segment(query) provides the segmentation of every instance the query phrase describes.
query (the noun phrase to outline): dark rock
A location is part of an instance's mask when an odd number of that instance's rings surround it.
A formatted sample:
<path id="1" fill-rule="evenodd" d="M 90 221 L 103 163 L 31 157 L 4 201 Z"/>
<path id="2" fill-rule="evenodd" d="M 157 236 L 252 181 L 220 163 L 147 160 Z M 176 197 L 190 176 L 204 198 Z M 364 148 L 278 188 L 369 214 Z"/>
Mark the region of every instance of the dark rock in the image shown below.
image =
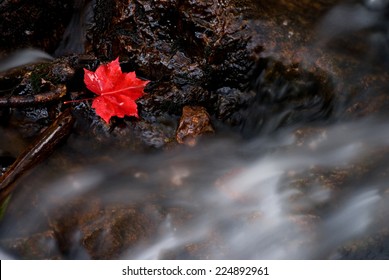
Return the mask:
<path id="1" fill-rule="evenodd" d="M 257 67 L 252 73 L 252 82 L 248 91 L 244 92 L 237 89 L 226 87 L 220 89 L 216 91 L 217 101 L 215 110 L 218 117 L 224 122 L 235 128 L 245 137 L 251 137 L 263 133 L 270 133 L 275 131 L 281 127 L 306 124 L 313 122 L 324 122 L 329 121 L 333 114 L 335 103 L 334 86 L 329 78 L 319 70 L 313 73 L 305 70 L 298 65 L 284 65 L 278 62 L 266 59 L 267 60 L 260 60 Z"/>
<path id="2" fill-rule="evenodd" d="M 147 146 L 163 147 L 166 140 L 171 138 L 171 134 L 156 132 L 167 130 L 159 127 L 154 118 L 177 118 L 184 105 L 205 107 L 210 114 L 217 117 L 228 126 L 237 127 L 245 134 L 250 130 L 261 131 L 269 118 L 274 119 L 274 113 L 279 120 L 271 130 L 283 125 L 288 125 L 308 119 L 311 121 L 328 118 L 332 112 L 329 79 L 326 73 L 315 68 L 306 71 L 299 67 L 299 62 L 283 65 L 259 57 L 276 53 L 279 59 L 291 57 L 286 63 L 292 62 L 295 56 L 284 51 L 298 52 L 312 34 L 303 30 L 311 30 L 311 25 L 317 17 L 304 17 L 304 11 L 311 9 L 317 14 L 323 14 L 333 3 L 319 3 L 315 6 L 290 2 L 279 1 L 275 2 L 265 1 L 258 3 L 254 1 L 198 1 L 185 3 L 181 1 L 135 1 L 128 3 L 113 1 L 96 1 L 93 6 L 94 21 L 92 25 L 78 32 L 87 32 L 88 44 L 87 48 L 92 55 L 92 60 L 82 62 L 82 57 L 65 58 L 49 67 L 57 82 L 66 83 L 70 91 L 85 91 L 83 84 L 83 67 L 94 70 L 99 64 L 99 60 L 93 59 L 94 54 L 104 62 L 120 56 L 122 69 L 126 71 L 136 71 L 139 76 L 152 80 L 146 89 L 146 95 L 137 101 L 142 123 L 135 125 L 137 133 Z M 44 75 L 34 73 L 32 86 L 36 90 L 40 80 Z M 283 9 L 282 21 L 288 20 L 286 25 L 273 15 Z M 293 26 L 294 38 L 287 38 L 288 26 Z M 86 117 L 94 121 L 98 120 L 91 111 Z M 271 49 L 273 44 L 284 47 L 280 49 Z M 288 89 L 279 86 L 284 82 L 288 84 Z M 317 88 L 323 88 L 318 93 L 310 94 Z M 291 18 L 291 14 L 297 15 L 297 19 Z M 287 104 L 291 99 L 295 105 Z M 74 5 L 82 6 L 77 0 Z M 80 1 L 87 5 L 90 1 Z M 284 32 L 279 37 L 276 32 Z M 145 130 L 152 127 L 151 132 Z M 170 131 L 176 128 L 171 126 Z"/>
<path id="3" fill-rule="evenodd" d="M 210 95 L 209 91 L 224 86 L 244 87 L 247 83 L 247 73 L 253 64 L 249 51 L 246 46 L 250 38 L 241 10 L 234 6 L 236 2 L 225 7 L 221 1 L 199 1 L 187 3 L 176 1 L 134 1 L 125 5 L 117 1 L 111 8 L 108 13 L 112 18 L 111 24 L 103 28 L 97 26 L 91 40 L 95 52 L 111 59 L 120 55 L 131 63 L 140 75 L 155 81 L 169 81 L 170 89 L 166 90 L 166 86 L 156 86 L 150 90 L 154 97 L 153 104 L 156 100 L 171 100 L 180 107 L 175 112 L 180 112 L 182 105 L 190 103 L 200 102 L 210 97 L 198 98 L 199 87 L 205 96 Z M 147 107 L 147 103 L 142 107 Z"/>
<path id="4" fill-rule="evenodd" d="M 143 121 L 142 120 L 134 123 L 134 131 L 137 136 L 137 138 L 141 140 L 146 146 L 154 148 L 159 149 L 163 147 L 167 144 L 173 141 L 175 124 L 176 120 L 169 116 L 164 117 L 162 116 L 151 122 Z"/>
<path id="5" fill-rule="evenodd" d="M 40 63 L 9 71 L 0 77 L 0 84 L 10 83 L 0 95 L 0 106 L 8 108 L 9 114 L 7 118 L 2 119 L 4 124 L 16 128 L 25 139 L 32 139 L 35 137 L 56 118 L 67 94 L 67 89 L 66 84 L 71 83 L 75 75 L 75 68 L 71 62 L 71 58 L 65 58 L 56 60 L 50 63 Z"/>
<path id="6" fill-rule="evenodd" d="M 17 48 L 36 47 L 51 53 L 53 53 L 62 37 L 64 31 L 73 11 L 73 0 L 61 1 L 57 1 L 53 0 L 47 1 L 40 0 L 36 1 L 20 0 L 12 0 L 10 1 L 3 1 L 0 5 L 0 16 L 3 22 L 0 26 L 0 53 L 13 51 Z"/>

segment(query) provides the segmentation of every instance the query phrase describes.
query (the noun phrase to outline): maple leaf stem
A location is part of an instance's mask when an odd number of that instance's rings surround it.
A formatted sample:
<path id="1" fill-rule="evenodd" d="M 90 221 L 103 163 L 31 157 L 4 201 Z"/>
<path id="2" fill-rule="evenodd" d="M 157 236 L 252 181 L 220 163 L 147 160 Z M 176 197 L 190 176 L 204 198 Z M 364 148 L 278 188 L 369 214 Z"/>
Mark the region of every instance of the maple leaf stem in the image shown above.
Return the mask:
<path id="1" fill-rule="evenodd" d="M 84 98 L 86 99 L 72 100 L 65 101 L 62 103 L 66 104 L 73 103 L 77 103 L 85 101 L 93 100 L 95 98 Z"/>

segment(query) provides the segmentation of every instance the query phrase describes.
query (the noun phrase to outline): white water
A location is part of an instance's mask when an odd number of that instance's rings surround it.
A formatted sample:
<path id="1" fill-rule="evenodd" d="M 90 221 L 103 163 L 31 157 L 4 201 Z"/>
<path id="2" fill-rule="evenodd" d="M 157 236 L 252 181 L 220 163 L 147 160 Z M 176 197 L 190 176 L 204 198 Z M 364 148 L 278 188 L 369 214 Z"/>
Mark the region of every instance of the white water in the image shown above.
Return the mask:
<path id="1" fill-rule="evenodd" d="M 332 190 L 320 182 L 319 178 L 315 178 L 306 187 L 308 191 L 294 187 L 296 178 L 290 172 L 308 175 L 314 166 L 320 166 L 332 169 L 358 162 L 369 148 L 389 145 L 389 125 L 363 122 L 332 127 L 326 133 L 326 139 L 314 139 L 305 147 L 279 152 L 267 152 L 259 153 L 255 160 L 246 162 L 240 155 L 254 152 L 253 147 L 264 148 L 262 143 L 255 141 L 243 147 L 237 144 L 218 143 L 203 156 L 207 159 L 203 166 L 187 162 L 188 168 L 194 174 L 205 174 L 230 169 L 232 164 L 243 169 L 227 179 L 222 188 L 215 187 L 215 181 L 205 181 L 189 175 L 185 178 L 183 187 L 168 199 L 170 203 L 196 209 L 194 218 L 182 227 L 175 227 L 168 217 L 162 227 L 163 234 L 157 237 L 153 243 L 127 252 L 122 258 L 151 259 L 163 258 L 166 252 L 182 250 L 187 245 L 205 241 L 213 235 L 217 235 L 216 242 L 210 241 L 210 245 L 205 247 L 203 256 L 214 259 L 227 258 L 271 259 L 322 258 L 336 257 L 337 249 L 363 234 L 374 234 L 377 230 L 377 223 L 384 228 L 383 220 L 377 222 L 377 212 L 388 210 L 382 208 L 388 202 L 386 179 L 379 180 L 369 173 L 362 176 L 370 179 L 366 182 L 356 180 Z M 328 202 L 329 210 L 322 212 L 314 208 Z M 232 151 L 232 155 L 220 156 L 224 151 Z M 343 197 L 337 201 L 336 196 Z"/>
<path id="2" fill-rule="evenodd" d="M 161 216 L 160 209 L 167 209 L 167 215 L 160 219 L 155 234 L 146 238 L 140 238 L 139 242 L 119 256 L 126 259 L 157 259 L 169 257 L 192 258 L 186 251 L 188 246 L 200 246 L 194 256 L 213 259 L 287 259 L 342 258 L 341 248 L 365 236 L 373 236 L 386 228 L 389 218 L 387 214 L 389 202 L 386 168 L 389 158 L 384 152 L 389 146 L 389 124 L 377 119 L 335 125 L 325 128 L 321 134 L 298 145 L 293 133 L 286 131 L 273 138 L 260 137 L 249 142 L 235 141 L 220 138 L 202 142 L 201 146 L 189 149 L 184 148 L 162 154 L 118 156 L 114 165 L 92 165 L 79 172 L 71 172 L 55 178 L 39 191 L 37 203 L 44 210 L 25 212 L 14 225 L 10 224 L 6 226 L 8 232 L 18 231 L 18 225 L 34 228 L 46 218 L 42 213 L 59 212 L 65 203 L 79 196 L 98 195 L 106 205 L 137 205 L 151 216 Z M 81 234 L 75 228 L 72 258 L 88 258 L 88 254 L 80 244 Z M 346 180 L 337 179 L 330 183 L 331 177 L 344 169 Z M 30 197 L 20 196 L 13 203 L 22 207 Z M 179 213 L 191 213 L 183 220 L 172 209 L 178 209 Z M 370 163 L 380 161 L 382 170 L 378 170 Z M 37 174 L 37 181 L 42 181 L 39 177 L 51 177 L 47 174 Z M 306 180 L 303 185 L 297 183 Z"/>

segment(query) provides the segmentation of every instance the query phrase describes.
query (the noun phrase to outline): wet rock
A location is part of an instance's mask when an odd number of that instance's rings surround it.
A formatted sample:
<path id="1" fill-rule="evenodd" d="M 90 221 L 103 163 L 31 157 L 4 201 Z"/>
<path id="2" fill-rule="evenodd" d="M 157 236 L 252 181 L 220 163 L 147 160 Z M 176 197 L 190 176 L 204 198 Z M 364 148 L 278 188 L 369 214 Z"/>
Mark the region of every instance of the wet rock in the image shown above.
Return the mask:
<path id="1" fill-rule="evenodd" d="M 94 224 L 88 227 L 93 231 L 86 232 L 84 236 L 83 243 L 87 250 L 93 258 L 106 259 L 110 259 L 119 257 L 121 253 L 138 244 L 154 233 L 155 228 L 158 223 L 137 209 L 127 209 L 112 210 L 108 209 L 108 213 L 101 213 L 104 218 L 99 229 L 99 225 Z M 87 230 L 86 227 L 83 231 Z"/>
<path id="2" fill-rule="evenodd" d="M 192 71 L 184 71 L 193 68 L 201 68 L 207 74 L 224 71 L 228 77 L 234 74 L 227 70 L 222 67 L 233 69 L 237 65 L 225 64 L 226 55 L 233 57 L 239 54 L 239 61 L 244 65 L 248 55 L 242 47 L 246 44 L 248 38 L 244 35 L 245 24 L 241 18 L 242 12 L 234 6 L 235 2 L 227 6 L 219 1 L 198 1 L 194 2 L 166 1 L 136 1 L 124 4 L 119 1 L 112 1 L 116 3 L 109 9 L 113 15 L 109 26 L 104 26 L 103 30 L 97 27 L 91 41 L 95 40 L 95 53 L 103 54 L 110 58 L 126 54 L 138 69 L 154 80 L 170 74 L 174 76 L 179 76 Z M 198 78 L 209 80 L 208 75 L 199 74 L 193 80 L 198 83 L 205 83 Z M 102 51 L 111 49 L 108 54 Z M 212 68 L 217 68 L 214 72 Z"/>
<path id="3" fill-rule="evenodd" d="M 184 106 L 183 109 L 182 115 L 180 119 L 178 128 L 176 134 L 176 139 L 178 143 L 182 144 L 186 144 L 190 146 L 194 146 L 197 142 L 196 138 L 200 136 L 205 134 L 214 132 L 209 115 L 204 107 L 196 106 Z"/>
<path id="4" fill-rule="evenodd" d="M 55 49 L 60 41 L 66 26 L 71 16 L 73 9 L 73 0 L 68 0 L 59 2 L 54 0 L 44 1 L 13 0 L 11 1 L 2 1 L 0 5 L 0 16 L 2 19 L 2 23 L 0 27 L 0 53 L 13 51 L 17 48 L 35 47 L 46 51 L 52 53 Z"/>
<path id="5" fill-rule="evenodd" d="M 9 252 L 11 257 L 23 259 L 63 259 L 57 245 L 57 241 L 55 239 L 55 233 L 51 230 L 47 230 L 49 231 L 34 234 L 30 236 L 26 237 L 13 238 L 2 240 L 0 242 L 1 246 Z"/>
<path id="6" fill-rule="evenodd" d="M 111 17 L 111 24 L 96 27 L 91 37 L 92 51 L 105 59 L 111 59 L 120 56 L 132 70 L 136 70 L 138 74 L 158 83 L 149 87 L 150 95 L 144 97 L 145 101 L 141 101 L 143 111 L 152 111 L 158 115 L 158 111 L 179 114 L 183 105 L 203 105 L 211 101 L 211 91 L 222 86 L 231 85 L 238 88 L 244 87 L 247 83 L 247 73 L 254 63 L 246 46 L 250 38 L 240 2 L 236 1 L 228 3 L 217 1 L 198 1 L 194 2 L 166 1 L 135 1 L 125 4 L 113 0 L 115 4 L 108 8 L 108 13 Z"/>
<path id="7" fill-rule="evenodd" d="M 148 94 L 146 94 L 137 101 L 140 106 L 141 115 L 144 119 L 153 121 L 152 120 L 156 117 L 167 115 L 181 115 L 182 106 L 186 105 L 199 106 L 203 106 L 209 109 L 213 109 L 213 104 L 214 96 L 210 94 L 210 92 L 199 86 L 188 85 L 180 86 L 170 82 L 163 82 L 159 83 L 154 83 L 147 88 Z"/>
<path id="8" fill-rule="evenodd" d="M 225 120 L 230 117 L 233 113 L 237 111 L 245 105 L 248 106 L 248 102 L 251 98 L 250 99 L 251 95 L 248 95 L 237 89 L 228 87 L 224 87 L 216 90 L 217 100 L 216 106 L 215 108 L 216 114 L 219 119 Z M 233 125 L 235 123 L 230 123 Z"/>
<path id="9" fill-rule="evenodd" d="M 170 135 L 157 132 L 167 130 L 159 126 L 153 119 L 169 115 L 173 117 L 180 114 L 183 105 L 204 106 L 210 114 L 216 116 L 226 124 L 246 131 L 252 129 L 260 131 L 275 110 L 280 123 L 288 125 L 313 116 L 313 120 L 328 117 L 331 108 L 327 92 L 328 83 L 326 73 L 314 70 L 315 74 L 311 75 L 301 70 L 294 70 L 297 64 L 288 64 L 281 67 L 278 63 L 265 62 L 268 58 L 260 60 L 259 58 L 270 54 L 269 50 L 280 53 L 285 50 L 297 50 L 305 41 L 300 39 L 307 34 L 296 30 L 308 29 L 308 23 L 313 23 L 315 16 L 300 22 L 304 10 L 311 9 L 317 14 L 324 13 L 333 3 L 318 3 L 316 7 L 302 5 L 294 1 L 290 3 L 265 1 L 261 3 L 253 1 L 199 1 L 186 3 L 179 1 L 134 1 L 128 4 L 113 0 L 108 2 L 98 0 L 93 7 L 94 19 L 92 27 L 87 29 L 88 46 L 89 53 L 97 55 L 103 62 L 120 56 L 122 69 L 126 71 L 136 71 L 139 76 L 152 80 L 146 90 L 147 94 L 137 101 L 142 123 L 135 125 L 135 133 L 143 139 L 146 146 L 163 147 Z M 65 82 L 71 91 L 83 90 L 81 59 L 51 67 L 51 71 L 59 82 Z M 286 104 L 288 97 L 283 98 L 283 106 L 277 105 L 276 95 L 289 95 L 300 95 L 294 107 Z M 292 42 L 284 36 L 273 36 L 276 29 L 285 33 L 291 24 L 295 33 Z M 287 24 L 280 23 L 272 15 L 282 8 L 286 9 L 283 17 Z M 92 58 L 84 67 L 95 69 L 100 62 Z M 272 43 L 281 46 L 284 42 L 291 43 L 280 50 L 271 50 Z M 291 85 L 289 89 L 285 89 L 277 85 L 282 83 L 282 76 L 287 76 L 284 80 Z M 313 92 L 315 87 L 326 87 L 319 93 L 310 95 L 303 92 Z M 290 18 L 293 13 L 299 17 L 293 25 Z M 297 83 L 291 72 L 300 72 Z M 277 77 L 272 77 L 264 72 L 275 72 Z M 94 120 L 92 111 L 87 117 Z M 40 75 L 35 75 L 35 80 L 39 80 Z M 297 105 L 298 102 L 307 104 L 302 106 Z M 170 125 L 169 131 L 176 128 Z M 313 84 L 312 89 L 306 89 Z"/>
<path id="10" fill-rule="evenodd" d="M 175 124 L 174 123 L 172 117 L 168 116 L 160 117 L 154 121 L 150 122 L 144 121 L 139 121 L 134 124 L 134 131 L 137 136 L 142 142 L 142 143 L 148 147 L 159 149 L 163 147 L 167 144 L 173 141 Z"/>
<path id="11" fill-rule="evenodd" d="M 38 213 L 49 222 L 37 224 L 35 231 L 27 230 L 21 224 L 19 228 L 13 228 L 10 235 L 4 236 L 4 228 L 0 240 L 0 245 L 17 258 L 34 259 L 116 259 L 141 242 L 146 242 L 154 235 L 162 217 L 152 206 L 107 205 L 103 206 L 100 200 L 95 197 L 88 197 L 67 201 L 66 205 L 58 201 L 61 207 L 53 209 L 50 213 Z M 30 205 L 30 211 L 36 211 L 41 212 L 39 205 Z M 22 213 L 12 213 L 18 215 Z"/>
<path id="12" fill-rule="evenodd" d="M 1 74 L 0 77 L 0 84 L 4 89 L 0 95 L 0 96 L 20 95 L 18 96 L 33 95 L 51 91 L 55 91 L 57 87 L 64 86 L 71 82 L 76 72 L 76 68 L 73 57 L 68 57 L 66 58 L 58 59 L 48 63 L 37 63 L 37 64 L 11 70 Z M 66 86 L 64 92 L 60 97 L 64 96 L 66 92 Z M 15 104 L 9 104 L 9 107 L 15 107 Z"/>
<path id="13" fill-rule="evenodd" d="M 113 259 L 117 258 L 131 247 L 145 240 L 153 234 L 158 223 L 155 216 L 147 214 L 142 208 L 125 206 L 119 206 L 103 207 L 98 200 L 93 199 L 88 201 L 82 200 L 75 201 L 69 204 L 70 207 L 66 207 L 50 217 L 51 223 L 54 229 L 56 238 L 60 249 L 63 255 L 72 258 L 78 258 L 82 255 L 87 258 L 98 259 Z"/>
<path id="14" fill-rule="evenodd" d="M 387 83 L 381 81 L 386 74 L 387 61 L 383 59 L 382 44 L 386 33 L 379 26 L 386 26 L 380 15 L 385 9 L 378 12 L 370 7 L 370 3 L 359 1 L 343 1 L 339 0 L 310 2 L 306 1 L 281 1 L 261 1 L 258 5 L 258 13 L 253 15 L 254 20 L 250 24 L 250 28 L 256 30 L 251 41 L 254 45 L 259 43 L 260 51 L 254 54 L 259 57 L 271 58 L 282 62 L 286 65 L 299 64 L 309 72 L 328 77 L 335 84 L 334 94 L 338 99 L 337 105 L 338 113 L 337 117 L 352 119 L 374 113 L 387 111 L 387 99 L 383 93 L 388 89 Z M 373 22 L 362 28 L 357 24 L 360 18 L 368 19 Z M 354 19 L 346 24 L 341 18 L 353 17 Z M 366 16 L 358 16 L 360 11 Z M 342 9 L 350 13 L 341 13 Z M 376 81 L 370 84 L 372 78 Z M 338 10 L 338 16 L 334 16 Z"/>
<path id="15" fill-rule="evenodd" d="M 135 1 L 127 5 L 113 1 L 106 20 L 110 20 L 111 24 L 96 26 L 90 38 L 93 47 L 92 52 L 111 59 L 120 55 L 126 68 L 136 70 L 138 74 L 152 80 L 147 90 L 148 94 L 139 100 L 141 115 L 147 122 L 155 116 L 167 114 L 179 115 L 183 105 L 204 106 L 211 115 L 215 116 L 229 126 L 235 127 L 245 135 L 268 131 L 274 131 L 280 127 L 307 121 L 327 120 L 333 113 L 333 99 L 336 93 L 329 74 L 315 65 L 310 65 L 308 69 L 305 60 L 310 54 L 305 55 L 306 44 L 314 38 L 314 25 L 319 17 L 331 8 L 337 1 L 320 1 L 315 5 L 293 1 L 264 1 L 260 3 L 253 1 L 238 2 L 202 1 L 184 3 L 177 1 Z M 309 11 L 310 16 L 304 16 Z M 275 16 L 281 13 L 281 17 Z"/>
<path id="16" fill-rule="evenodd" d="M 388 251 L 389 247 L 389 231 L 386 226 L 384 229 L 373 235 L 365 236 L 358 240 L 354 240 L 349 242 L 344 246 L 341 247 L 337 252 L 333 252 L 332 259 L 362 260 L 389 260 L 389 255 Z"/>
<path id="17" fill-rule="evenodd" d="M 9 82 L 13 85 L 8 87 L 0 94 L 0 107 L 4 108 L 8 108 L 8 117 L 3 119 L 5 125 L 14 127 L 19 131 L 23 138 L 31 140 L 35 137 L 56 118 L 62 107 L 62 103 L 67 96 L 68 90 L 66 85 L 71 82 L 75 74 L 75 69 L 71 63 L 71 59 L 59 59 L 49 63 L 40 63 L 9 71 L 0 76 L 0 84 Z"/>
<path id="18" fill-rule="evenodd" d="M 219 89 L 216 93 L 217 100 L 215 110 L 218 118 L 236 130 L 245 137 L 252 137 L 261 133 L 271 133 L 282 127 L 305 124 L 313 122 L 326 122 L 335 116 L 334 111 L 334 107 L 337 101 L 334 91 L 334 86 L 330 78 L 324 73 L 317 69 L 314 73 L 307 71 L 298 64 L 285 65 L 276 61 L 269 59 L 264 60 L 260 60 L 256 69 L 251 73 L 252 81 L 248 90 L 244 91 L 234 88 L 225 87 Z"/>

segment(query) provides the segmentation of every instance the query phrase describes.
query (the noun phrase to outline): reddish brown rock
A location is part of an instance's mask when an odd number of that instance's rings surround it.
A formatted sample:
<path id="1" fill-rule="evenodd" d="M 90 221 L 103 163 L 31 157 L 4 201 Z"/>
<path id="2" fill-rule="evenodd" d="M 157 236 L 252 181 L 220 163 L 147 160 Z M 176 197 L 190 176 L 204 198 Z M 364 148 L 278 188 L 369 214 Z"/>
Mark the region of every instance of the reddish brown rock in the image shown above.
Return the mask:
<path id="1" fill-rule="evenodd" d="M 201 135 L 214 132 L 210 119 L 209 115 L 204 107 L 196 106 L 184 106 L 183 111 L 176 134 L 176 138 L 178 143 L 182 144 L 186 144 L 190 146 L 195 146 L 197 141 L 196 138 Z"/>

